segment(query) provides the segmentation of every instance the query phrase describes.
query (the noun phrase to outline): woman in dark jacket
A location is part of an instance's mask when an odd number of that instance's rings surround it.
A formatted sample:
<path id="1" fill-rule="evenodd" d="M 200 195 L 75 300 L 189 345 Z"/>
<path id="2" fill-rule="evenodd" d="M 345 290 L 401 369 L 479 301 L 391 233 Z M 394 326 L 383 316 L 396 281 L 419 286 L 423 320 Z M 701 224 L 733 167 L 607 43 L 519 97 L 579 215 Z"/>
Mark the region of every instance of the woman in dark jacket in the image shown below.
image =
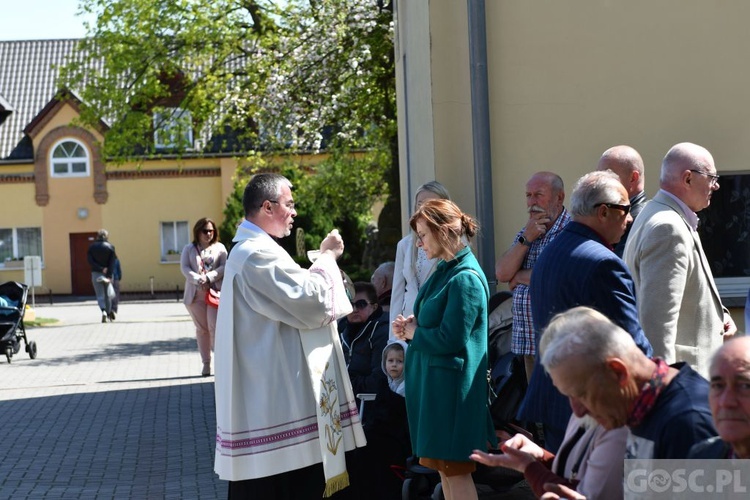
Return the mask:
<path id="1" fill-rule="evenodd" d="M 388 407 L 384 403 L 389 390 L 387 378 L 381 367 L 382 353 L 387 343 L 389 332 L 389 318 L 379 305 L 374 285 L 368 282 L 354 282 L 355 293 L 352 302 L 353 312 L 339 322 L 339 326 L 342 348 L 354 394 L 358 396 L 364 393 L 375 394 L 376 399 L 359 406 L 363 409 L 362 422 L 368 445 L 354 453 L 350 473 L 353 497 L 362 500 L 381 500 L 393 498 L 400 490 L 391 488 L 390 483 L 395 477 L 390 470 L 389 454 L 381 448 L 383 432 L 387 430 Z"/>
<path id="2" fill-rule="evenodd" d="M 439 470 L 446 500 L 477 499 L 477 493 L 470 474 L 476 469 L 469 457 L 474 448 L 485 449 L 488 444 L 497 444 L 487 402 L 487 313 L 489 290 L 483 271 L 462 237 L 471 238 L 478 229 L 476 222 L 449 200 L 429 200 L 423 204 L 411 218 L 410 225 L 416 233 L 417 245 L 424 249 L 429 258 L 440 258 L 435 271 L 419 291 L 414 306 L 414 315 L 405 318 L 399 315 L 393 323 L 393 331 L 397 338 L 411 341 L 405 359 L 406 387 L 406 403 L 412 446 L 422 465 Z"/>

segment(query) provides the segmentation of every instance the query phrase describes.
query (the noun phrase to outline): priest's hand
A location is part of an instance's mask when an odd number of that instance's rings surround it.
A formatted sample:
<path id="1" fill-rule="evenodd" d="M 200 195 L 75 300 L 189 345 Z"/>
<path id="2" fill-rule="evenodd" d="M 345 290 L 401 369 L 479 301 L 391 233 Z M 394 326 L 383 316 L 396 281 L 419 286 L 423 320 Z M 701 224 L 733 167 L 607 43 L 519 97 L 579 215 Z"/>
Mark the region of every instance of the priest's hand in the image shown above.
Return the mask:
<path id="1" fill-rule="evenodd" d="M 337 260 L 342 254 L 344 249 L 344 243 L 337 229 L 333 229 L 326 237 L 321 244 L 320 249 L 321 254 L 328 252 Z"/>

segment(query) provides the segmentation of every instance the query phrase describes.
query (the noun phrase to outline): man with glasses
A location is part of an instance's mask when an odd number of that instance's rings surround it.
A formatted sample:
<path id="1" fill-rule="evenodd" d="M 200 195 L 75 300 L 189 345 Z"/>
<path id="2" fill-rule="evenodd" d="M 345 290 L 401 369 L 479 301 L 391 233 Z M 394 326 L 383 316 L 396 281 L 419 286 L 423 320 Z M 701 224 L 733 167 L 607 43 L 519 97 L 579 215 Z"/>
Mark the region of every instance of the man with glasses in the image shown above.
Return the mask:
<path id="1" fill-rule="evenodd" d="M 633 276 L 637 291 L 639 316 L 644 330 L 654 348 L 655 355 L 664 358 L 667 363 L 686 361 L 706 378 L 708 374 L 710 355 L 720 347 L 724 339 L 733 335 L 737 329 L 727 309 L 723 306 L 697 231 L 698 213 L 709 205 L 713 192 L 719 189 L 719 180 L 712 155 L 703 147 L 690 143 L 681 143 L 672 147 L 662 161 L 659 192 L 648 203 L 633 226 L 625 249 L 624 258 Z"/>
<path id="2" fill-rule="evenodd" d="M 628 194 L 616 174 L 610 171 L 597 171 L 585 175 L 577 181 L 572 194 L 569 209 L 573 219 L 555 239 L 546 246 L 536 262 L 530 284 L 532 316 L 537 352 L 542 332 L 554 315 L 576 306 L 584 305 L 597 309 L 630 334 L 643 352 L 650 356 L 651 348 L 638 322 L 634 285 L 625 264 L 611 249 L 621 238 L 630 220 Z M 561 442 L 571 413 L 571 408 L 567 398 L 558 392 L 537 357 L 529 386 L 518 416 L 521 421 L 539 422 L 544 426 L 545 448 L 555 454 Z"/>
<path id="3" fill-rule="evenodd" d="M 303 268 L 275 241 L 290 234 L 296 212 L 289 180 L 279 174 L 264 173 L 253 176 L 242 195 L 245 218 L 237 228 L 233 249 L 226 263 L 215 337 L 215 388 L 217 424 L 215 470 L 221 479 L 230 481 L 228 498 L 270 498 L 283 500 L 318 499 L 332 495 L 349 484 L 345 452 L 364 446 L 365 442 L 336 327 L 336 320 L 352 310 L 336 260 L 343 253 L 344 243 L 336 230 L 331 231 L 320 245 L 320 254 L 309 269 Z"/>

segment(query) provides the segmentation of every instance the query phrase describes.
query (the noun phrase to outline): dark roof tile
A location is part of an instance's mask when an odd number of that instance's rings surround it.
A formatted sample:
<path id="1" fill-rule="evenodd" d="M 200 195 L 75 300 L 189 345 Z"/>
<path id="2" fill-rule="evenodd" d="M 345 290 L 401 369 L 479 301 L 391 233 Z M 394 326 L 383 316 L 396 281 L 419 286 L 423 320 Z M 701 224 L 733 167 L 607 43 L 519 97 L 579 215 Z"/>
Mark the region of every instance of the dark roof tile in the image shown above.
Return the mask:
<path id="1" fill-rule="evenodd" d="M 24 129 L 55 96 L 58 90 L 57 85 L 58 71 L 56 67 L 64 65 L 73 55 L 79 39 L 60 39 L 56 40 L 0 41 L 0 97 L 0 107 L 12 112 L 0 124 L 0 159 L 33 159 L 33 152 L 28 146 L 30 142 L 25 136 Z"/>

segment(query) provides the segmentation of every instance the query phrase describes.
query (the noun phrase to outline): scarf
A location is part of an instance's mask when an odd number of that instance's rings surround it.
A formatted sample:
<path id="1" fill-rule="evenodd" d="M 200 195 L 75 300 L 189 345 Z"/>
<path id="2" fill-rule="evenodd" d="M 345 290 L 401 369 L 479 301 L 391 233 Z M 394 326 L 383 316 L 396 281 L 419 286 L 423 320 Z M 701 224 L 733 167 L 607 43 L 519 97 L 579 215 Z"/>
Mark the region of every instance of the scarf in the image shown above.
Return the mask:
<path id="1" fill-rule="evenodd" d="M 331 335 L 326 335 L 325 331 L 332 332 L 331 328 L 323 328 L 307 332 L 300 336 L 307 361 L 313 391 L 318 404 L 316 409 L 319 438 L 325 478 L 325 488 L 324 497 L 329 497 L 349 485 L 349 478 L 346 469 L 339 403 L 339 392 L 343 389 L 345 399 L 352 400 L 351 384 L 346 373 L 339 368 L 345 365 L 340 354 L 341 350 L 334 347 L 337 339 Z"/>
<path id="2" fill-rule="evenodd" d="M 630 427 L 634 427 L 640 424 L 645 417 L 655 405 L 658 397 L 665 386 L 664 379 L 668 373 L 669 365 L 661 358 L 654 358 L 656 366 L 649 381 L 645 383 L 640 393 L 634 402 L 628 415 L 627 424 Z"/>
<path id="3" fill-rule="evenodd" d="M 318 432 L 325 479 L 324 497 L 329 497 L 350 485 L 346 465 L 340 409 L 340 401 L 355 401 L 335 322 L 317 329 L 306 331 L 300 338 L 308 367 L 310 379 L 315 399 L 318 403 L 316 408 Z M 365 439 L 358 417 L 357 406 L 353 403 L 350 409 L 354 426 L 355 439 L 364 445 Z M 333 287 L 343 287 L 335 294 L 345 300 L 345 307 L 351 308 L 344 288 L 346 283 L 339 281 Z"/>

